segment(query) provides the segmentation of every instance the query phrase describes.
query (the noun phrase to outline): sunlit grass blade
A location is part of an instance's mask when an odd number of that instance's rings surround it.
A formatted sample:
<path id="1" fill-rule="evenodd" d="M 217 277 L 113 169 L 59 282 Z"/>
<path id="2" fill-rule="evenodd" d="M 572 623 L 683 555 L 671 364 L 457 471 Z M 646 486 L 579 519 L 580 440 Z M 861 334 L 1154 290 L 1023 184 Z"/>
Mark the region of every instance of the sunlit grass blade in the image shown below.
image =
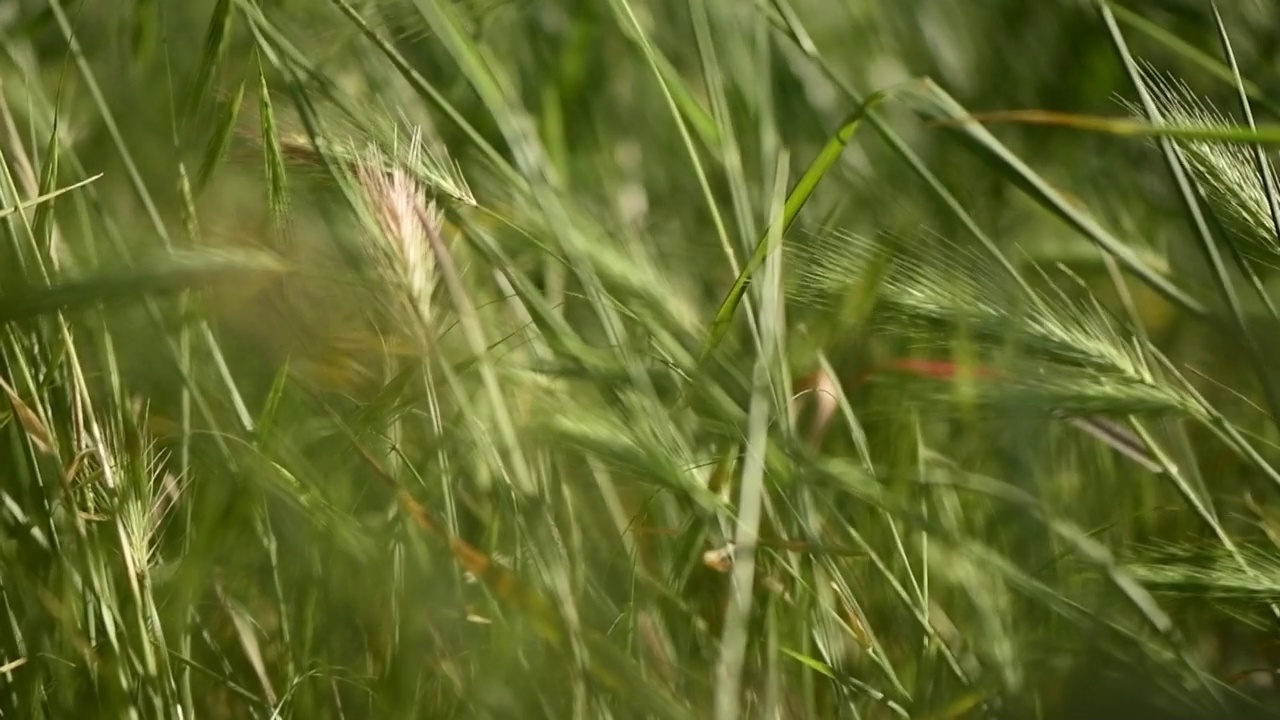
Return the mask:
<path id="1" fill-rule="evenodd" d="M 36 210 L 32 223 L 32 232 L 37 241 L 48 247 L 51 263 L 55 268 L 65 262 L 65 258 L 58 257 L 66 250 L 55 233 L 56 229 L 53 221 L 55 203 L 40 203 Z M 55 119 L 55 125 L 46 144 L 44 164 L 40 171 L 39 190 L 42 196 L 52 199 L 51 193 L 56 193 L 60 166 L 60 150 L 57 136 L 59 129 Z M 0 218 L 5 214 L 0 210 Z"/>
<path id="2" fill-rule="evenodd" d="M 289 379 L 289 365 L 287 361 L 278 371 L 261 409 L 254 424 L 260 444 L 269 442 L 271 434 L 274 430 L 281 401 L 285 394 Z"/>

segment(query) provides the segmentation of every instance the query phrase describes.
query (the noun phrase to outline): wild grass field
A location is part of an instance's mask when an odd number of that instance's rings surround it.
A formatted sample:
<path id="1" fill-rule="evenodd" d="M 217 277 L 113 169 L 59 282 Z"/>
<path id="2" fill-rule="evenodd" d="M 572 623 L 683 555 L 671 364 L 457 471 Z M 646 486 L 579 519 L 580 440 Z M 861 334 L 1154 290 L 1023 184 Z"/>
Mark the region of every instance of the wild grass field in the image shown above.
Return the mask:
<path id="1" fill-rule="evenodd" d="M 1280 718 L 1280 196 L 1271 157 L 1280 141 L 1280 7 L 1261 0 L 934 0 L 6 0 L 0 17 L 0 718 L 907 718 Z"/>

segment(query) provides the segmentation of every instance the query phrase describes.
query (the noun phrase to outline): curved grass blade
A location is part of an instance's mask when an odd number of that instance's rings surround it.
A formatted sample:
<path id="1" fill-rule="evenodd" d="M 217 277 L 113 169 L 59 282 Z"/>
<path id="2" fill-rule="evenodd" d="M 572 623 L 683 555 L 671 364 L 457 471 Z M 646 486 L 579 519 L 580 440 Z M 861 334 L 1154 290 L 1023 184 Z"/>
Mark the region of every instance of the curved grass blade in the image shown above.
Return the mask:
<path id="1" fill-rule="evenodd" d="M 290 367 L 287 357 L 277 373 L 254 425 L 258 434 L 257 440 L 260 445 L 269 442 L 274 429 L 280 402 L 284 394 L 289 377 Z"/>
<path id="2" fill-rule="evenodd" d="M 897 89 L 886 89 L 872 94 L 850 115 L 809 166 L 786 198 L 780 220 L 783 234 L 789 229 L 819 183 L 834 165 L 871 109 L 888 99 Z M 736 311 L 752 281 L 754 274 L 763 264 L 769 252 L 769 238 L 777 229 L 769 226 L 758 242 L 750 258 L 735 280 L 729 292 L 716 313 L 699 359 L 702 365 L 723 339 Z"/>
<path id="3" fill-rule="evenodd" d="M 58 238 L 53 213 L 56 203 L 48 202 L 37 205 L 31 225 L 33 236 L 39 243 L 48 248 L 51 266 L 56 269 L 63 260 L 61 256 L 65 249 Z M 37 191 L 43 196 L 57 191 L 60 152 L 58 143 L 59 121 L 55 115 L 54 125 L 47 140 L 45 157 Z"/>

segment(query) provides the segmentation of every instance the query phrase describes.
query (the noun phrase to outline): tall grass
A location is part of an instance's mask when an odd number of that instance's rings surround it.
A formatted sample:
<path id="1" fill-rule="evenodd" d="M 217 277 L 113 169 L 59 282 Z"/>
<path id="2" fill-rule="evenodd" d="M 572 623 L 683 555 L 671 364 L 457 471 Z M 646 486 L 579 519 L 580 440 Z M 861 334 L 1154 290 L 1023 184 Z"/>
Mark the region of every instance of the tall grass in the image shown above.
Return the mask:
<path id="1" fill-rule="evenodd" d="M 1184 3 L 969 4 L 626 0 L 517 3 L 384 0 L 73 3 L 51 0 L 0 8 L 0 716 L 9 717 L 843 717 L 892 718 L 1268 717 L 1280 714 L 1275 691 L 1278 448 L 1274 287 L 1277 224 L 1271 55 L 1280 17 L 1264 7 L 1191 9 Z"/>

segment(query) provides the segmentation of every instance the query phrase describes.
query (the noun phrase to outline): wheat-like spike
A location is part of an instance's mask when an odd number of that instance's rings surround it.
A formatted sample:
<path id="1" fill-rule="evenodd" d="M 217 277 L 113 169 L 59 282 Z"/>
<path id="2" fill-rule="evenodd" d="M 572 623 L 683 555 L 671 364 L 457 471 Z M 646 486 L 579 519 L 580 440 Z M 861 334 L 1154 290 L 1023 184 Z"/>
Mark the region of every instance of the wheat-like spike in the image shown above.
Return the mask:
<path id="1" fill-rule="evenodd" d="M 1268 200 L 1253 152 L 1247 145 L 1201 140 L 1180 139 L 1175 141 L 1183 153 L 1190 170 L 1203 189 L 1208 200 L 1215 204 L 1231 230 L 1248 242 L 1243 249 L 1252 260 L 1272 265 L 1280 263 L 1280 243 L 1276 239 Z M 1165 125 L 1190 128 L 1232 129 L 1236 124 L 1215 109 L 1205 100 L 1196 96 L 1184 82 L 1147 66 L 1141 71 Z M 1276 181 L 1274 170 L 1268 162 L 1263 168 L 1272 184 Z M 1142 110 L 1131 102 L 1121 101 L 1136 115 L 1143 116 Z"/>
<path id="2" fill-rule="evenodd" d="M 983 401 L 1003 401 L 1054 408 L 1064 411 L 1117 412 L 1123 410 L 1142 412 L 1176 408 L 1190 412 L 1196 404 L 1153 376 L 1143 353 L 1154 351 L 1124 337 L 1099 305 L 1072 299 L 1060 290 L 1054 295 L 1042 293 L 1021 301 L 998 283 L 995 265 L 974 251 L 937 238 L 920 240 L 898 241 L 891 268 L 881 282 L 878 312 L 883 332 L 909 335 L 919 343 L 944 345 L 949 339 L 945 329 L 966 325 L 979 340 L 994 347 L 1013 334 L 1030 356 L 1007 370 L 1004 381 L 982 388 Z M 796 275 L 788 290 L 793 300 L 828 309 L 866 278 L 880 240 L 837 234 L 818 238 L 793 251 Z"/>
<path id="3" fill-rule="evenodd" d="M 790 288 L 794 300 L 825 307 L 863 276 L 880 243 L 893 241 L 897 245 L 892 268 L 882 282 L 882 301 L 890 331 L 911 328 L 926 330 L 940 324 L 950 325 L 962 320 L 975 330 L 1002 336 L 1013 330 L 1036 349 L 1054 359 L 1132 376 L 1142 375 L 1142 365 L 1103 316 L 1064 297 L 1051 299 L 1040 295 L 1021 302 L 997 281 L 999 270 L 972 249 L 962 247 L 938 237 L 875 240 L 842 234 L 816 239 L 797 254 L 797 280 Z"/>
<path id="4" fill-rule="evenodd" d="M 338 157 L 346 157 L 360 164 L 377 166 L 388 172 L 399 171 L 407 174 L 437 197 L 442 197 L 459 204 L 474 207 L 478 203 L 457 162 L 438 144 L 429 142 L 423 129 L 403 118 L 398 122 L 387 121 L 375 124 L 369 134 L 372 143 L 389 151 L 366 153 L 338 150 Z"/>
<path id="5" fill-rule="evenodd" d="M 325 157 L 346 174 L 364 171 L 402 172 L 411 177 L 436 198 L 471 207 L 477 206 L 478 202 L 459 165 L 439 143 L 428 139 L 429 132 L 402 115 L 397 120 L 378 113 L 362 124 L 340 120 L 326 120 L 326 133 L 312 138 L 300 129 L 282 130 L 277 138 L 283 157 L 293 165 L 295 171 L 312 172 L 322 169 Z"/>
<path id="6" fill-rule="evenodd" d="M 1239 559 L 1221 547 L 1165 543 L 1150 545 L 1137 549 L 1135 556 L 1125 567 L 1133 576 L 1157 592 L 1169 594 L 1193 594 L 1197 596 L 1256 601 L 1261 600 L 1271 601 L 1280 596 L 1280 566 L 1275 562 L 1274 548 L 1246 544 L 1238 552 L 1256 572 L 1250 572 L 1241 568 Z"/>
<path id="7" fill-rule="evenodd" d="M 125 564 L 130 574 L 130 582 L 142 581 L 160 562 L 160 539 L 165 526 L 188 484 L 168 470 L 169 456 L 148 437 L 132 438 L 125 434 L 108 436 L 108 458 L 120 480 L 120 484 L 106 492 L 107 501 L 104 505 L 113 509 L 118 525 Z M 147 407 L 135 398 L 132 421 L 139 429 L 147 426 Z"/>
<path id="8" fill-rule="evenodd" d="M 121 502 L 119 514 L 127 554 L 126 563 L 138 575 L 145 574 L 159 563 L 159 544 L 161 531 L 186 484 L 166 471 L 163 465 L 165 461 L 163 454 L 157 453 L 144 468 L 139 469 L 139 481 L 144 486 L 133 489 L 130 497 Z"/>
<path id="9" fill-rule="evenodd" d="M 419 135 L 413 135 L 404 159 L 405 165 L 392 161 L 378 146 L 370 146 L 355 164 L 354 178 L 359 197 L 357 211 L 364 216 L 374 235 L 367 247 L 377 266 L 394 286 L 400 289 L 404 305 L 411 311 L 420 326 L 428 324 L 432 317 L 432 300 L 437 280 L 435 257 L 429 244 L 424 220 L 442 225 L 442 217 L 434 202 L 429 200 L 423 184 L 408 168 L 416 167 L 423 150 Z M 427 208 L 427 213 L 420 213 L 419 208 Z"/>

